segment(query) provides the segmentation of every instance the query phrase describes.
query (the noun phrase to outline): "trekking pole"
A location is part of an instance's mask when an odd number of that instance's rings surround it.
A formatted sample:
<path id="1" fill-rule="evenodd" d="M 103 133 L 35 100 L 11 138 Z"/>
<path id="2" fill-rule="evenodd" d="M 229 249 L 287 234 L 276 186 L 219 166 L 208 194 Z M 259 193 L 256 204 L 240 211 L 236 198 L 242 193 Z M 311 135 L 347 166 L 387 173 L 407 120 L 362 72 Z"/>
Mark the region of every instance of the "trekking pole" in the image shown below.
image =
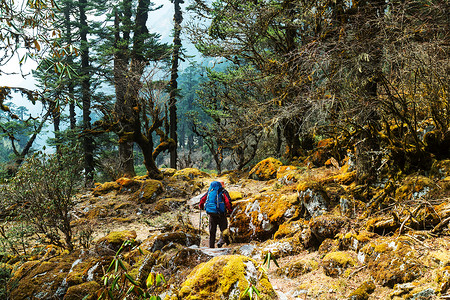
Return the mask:
<path id="1" fill-rule="evenodd" d="M 201 244 L 201 225 L 202 221 L 201 216 L 201 209 L 198 211 L 200 211 L 199 218 L 199 246 L 198 244 L 199 248 Z"/>

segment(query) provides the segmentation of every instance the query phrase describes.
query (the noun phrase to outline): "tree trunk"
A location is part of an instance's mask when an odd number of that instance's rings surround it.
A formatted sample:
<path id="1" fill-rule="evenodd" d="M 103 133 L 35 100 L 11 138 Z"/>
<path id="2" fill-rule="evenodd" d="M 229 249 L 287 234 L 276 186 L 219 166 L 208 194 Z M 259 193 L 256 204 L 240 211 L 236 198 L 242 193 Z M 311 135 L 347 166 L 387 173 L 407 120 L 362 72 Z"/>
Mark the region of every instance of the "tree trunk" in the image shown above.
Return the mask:
<path id="1" fill-rule="evenodd" d="M 133 155 L 133 142 L 128 141 L 124 136 L 132 130 L 129 119 L 130 110 L 126 103 L 125 94 L 127 87 L 128 65 L 127 55 L 130 36 L 131 8 L 131 0 L 124 1 L 124 8 L 123 17 L 126 25 L 121 38 L 120 34 L 121 30 L 120 25 L 120 18 L 119 13 L 116 8 L 115 15 L 115 21 L 114 25 L 115 29 L 115 36 L 114 47 L 115 51 L 114 56 L 114 80 L 116 100 L 114 110 L 114 112 L 118 120 L 120 128 L 118 131 L 119 141 L 119 164 L 121 168 L 121 175 L 127 177 L 134 177 L 135 175 Z"/>
<path id="2" fill-rule="evenodd" d="M 89 59 L 89 47 L 87 39 L 88 29 L 87 19 L 85 11 L 85 8 L 87 4 L 87 0 L 79 0 L 80 23 L 81 29 L 80 28 L 81 48 L 81 63 L 82 85 L 81 89 L 82 93 L 83 130 L 84 131 L 83 138 L 84 165 L 85 173 L 85 186 L 90 187 L 93 185 L 94 173 L 94 159 L 93 154 L 94 146 L 92 137 L 90 133 L 91 126 L 90 109 L 91 103 L 90 82 Z"/>
<path id="3" fill-rule="evenodd" d="M 180 4 L 184 2 L 181 0 L 173 0 L 174 6 L 174 28 L 173 51 L 172 58 L 171 77 L 169 85 L 170 89 L 169 98 L 169 108 L 170 130 L 170 138 L 175 141 L 175 148 L 170 151 L 170 167 L 176 169 L 177 167 L 177 118 L 176 105 L 177 99 L 176 99 L 178 91 L 177 92 L 178 87 L 177 83 L 178 73 L 179 57 L 182 44 L 181 43 L 181 37 L 180 39 L 181 30 L 182 14 Z"/>
<path id="4" fill-rule="evenodd" d="M 357 34 L 359 41 L 368 41 L 361 46 L 361 52 L 370 54 L 370 60 L 363 65 L 360 75 L 361 81 L 365 82 L 361 95 L 365 111 L 361 113 L 360 124 L 363 126 L 359 136 L 360 142 L 356 147 L 356 166 L 357 180 L 360 184 L 376 181 L 377 171 L 382 157 L 378 154 L 379 148 L 379 142 L 376 136 L 379 120 L 379 116 L 376 107 L 378 82 L 381 70 L 382 47 L 379 35 L 380 28 L 379 19 L 384 13 L 385 5 L 384 1 L 380 0 L 369 0 L 359 4 L 359 25 Z"/>

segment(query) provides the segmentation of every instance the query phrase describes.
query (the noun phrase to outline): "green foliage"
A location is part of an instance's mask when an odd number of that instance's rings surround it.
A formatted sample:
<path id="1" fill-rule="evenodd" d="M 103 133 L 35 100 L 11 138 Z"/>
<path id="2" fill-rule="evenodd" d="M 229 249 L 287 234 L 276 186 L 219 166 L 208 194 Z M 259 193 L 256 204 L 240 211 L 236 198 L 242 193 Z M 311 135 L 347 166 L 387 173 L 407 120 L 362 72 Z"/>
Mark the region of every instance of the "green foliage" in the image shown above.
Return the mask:
<path id="1" fill-rule="evenodd" d="M 1 195 L 4 207 L 10 207 L 9 216 L 12 220 L 19 222 L 25 222 L 33 227 L 40 242 L 49 243 L 65 247 L 71 250 L 73 246 L 72 241 L 72 230 L 70 225 L 71 217 L 70 212 L 74 205 L 73 197 L 82 183 L 82 161 L 77 149 L 61 147 L 58 153 L 53 154 L 37 153 L 27 159 L 23 164 L 14 178 L 5 186 Z"/>
<path id="2" fill-rule="evenodd" d="M 0 299 L 8 299 L 8 293 L 7 284 L 11 276 L 11 270 L 3 265 L 0 265 Z"/>
<path id="3" fill-rule="evenodd" d="M 105 275 L 102 278 L 104 285 L 98 293 L 99 295 L 98 299 L 108 299 L 112 300 L 117 299 L 119 300 L 124 299 L 160 300 L 162 299 L 157 295 L 154 294 L 159 287 L 167 288 L 167 282 L 162 274 L 156 274 L 151 272 L 148 276 L 145 283 L 139 283 L 131 276 L 129 274 L 122 259 L 122 252 L 126 249 L 132 247 L 133 243 L 130 241 L 124 241 L 114 257 L 106 271 Z"/>
<path id="4" fill-rule="evenodd" d="M 0 243 L 2 247 L 2 250 L 9 253 L 20 254 L 20 253 L 27 254 L 27 250 L 30 245 L 30 239 L 34 232 L 33 227 L 29 225 L 25 222 L 9 222 L 5 221 L 4 223 L 0 225 Z"/>
<path id="5" fill-rule="evenodd" d="M 272 260 L 279 269 L 278 261 L 277 263 L 275 256 L 270 251 L 266 253 L 266 254 L 263 261 L 262 266 L 259 267 L 263 270 L 260 274 L 260 277 L 269 270 L 270 266 L 270 263 Z M 257 296 L 260 297 L 260 292 L 254 284 L 250 282 L 249 285 L 244 291 L 241 295 L 241 298 L 247 298 L 247 297 L 251 300 L 252 300 L 255 296 L 257 300 Z"/>

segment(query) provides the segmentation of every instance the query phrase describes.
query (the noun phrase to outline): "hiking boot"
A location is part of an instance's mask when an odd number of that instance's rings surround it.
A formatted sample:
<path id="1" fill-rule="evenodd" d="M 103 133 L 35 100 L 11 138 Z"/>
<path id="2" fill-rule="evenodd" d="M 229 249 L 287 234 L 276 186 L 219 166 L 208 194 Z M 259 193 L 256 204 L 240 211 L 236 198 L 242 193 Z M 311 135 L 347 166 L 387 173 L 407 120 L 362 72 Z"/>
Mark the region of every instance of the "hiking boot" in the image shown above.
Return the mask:
<path id="1" fill-rule="evenodd" d="M 220 242 L 218 244 L 217 242 L 217 247 L 220 248 L 226 243 Z"/>

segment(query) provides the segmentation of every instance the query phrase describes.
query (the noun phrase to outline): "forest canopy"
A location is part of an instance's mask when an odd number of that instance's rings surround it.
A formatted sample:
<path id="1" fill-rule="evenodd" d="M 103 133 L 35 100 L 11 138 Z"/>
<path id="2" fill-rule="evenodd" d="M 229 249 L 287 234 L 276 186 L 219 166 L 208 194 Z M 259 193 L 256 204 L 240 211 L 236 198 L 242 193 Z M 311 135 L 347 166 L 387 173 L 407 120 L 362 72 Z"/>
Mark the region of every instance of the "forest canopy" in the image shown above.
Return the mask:
<path id="1" fill-rule="evenodd" d="M 198 0 L 186 2 L 174 0 L 173 44 L 162 43 L 160 34 L 151 31 L 149 16 L 160 7 L 149 1 L 111 1 L 66 0 L 46 2 L 29 2 L 24 9 L 18 10 L 2 2 L 2 65 L 20 49 L 27 50 L 25 57 L 37 59 L 39 67 L 33 74 L 39 83 L 37 91 L 21 90 L 33 102 L 42 102 L 43 112 L 37 119 L 15 112 L 14 105 L 6 105 L 12 87 L 2 87 L 0 97 L 3 112 L 0 120 L 3 142 L 0 147 L 9 159 L 1 161 L 3 173 L 13 176 L 25 158 L 32 153 L 34 140 L 51 123 L 54 137 L 49 145 L 57 151 L 61 145 L 69 143 L 80 144 L 84 159 L 84 175 L 87 186 L 97 180 L 127 176 L 131 177 L 143 171 L 154 179 L 162 175 L 159 170 L 163 166 L 215 169 L 219 172 L 233 169 L 244 170 L 262 158 L 272 156 L 292 162 L 322 164 L 326 158 L 310 158 L 310 152 L 322 140 L 331 138 L 336 141 L 333 157 L 339 161 L 350 151 L 356 160 L 359 181 L 373 182 L 381 165 L 388 163 L 392 169 L 407 172 L 430 169 L 433 158 L 449 158 L 449 9 L 447 1 L 382 1 L 378 0 L 356 1 L 270 1 Z M 196 63 L 183 48 L 183 40 L 192 42 L 202 55 Z M 183 60 L 185 67 L 178 69 Z"/>

